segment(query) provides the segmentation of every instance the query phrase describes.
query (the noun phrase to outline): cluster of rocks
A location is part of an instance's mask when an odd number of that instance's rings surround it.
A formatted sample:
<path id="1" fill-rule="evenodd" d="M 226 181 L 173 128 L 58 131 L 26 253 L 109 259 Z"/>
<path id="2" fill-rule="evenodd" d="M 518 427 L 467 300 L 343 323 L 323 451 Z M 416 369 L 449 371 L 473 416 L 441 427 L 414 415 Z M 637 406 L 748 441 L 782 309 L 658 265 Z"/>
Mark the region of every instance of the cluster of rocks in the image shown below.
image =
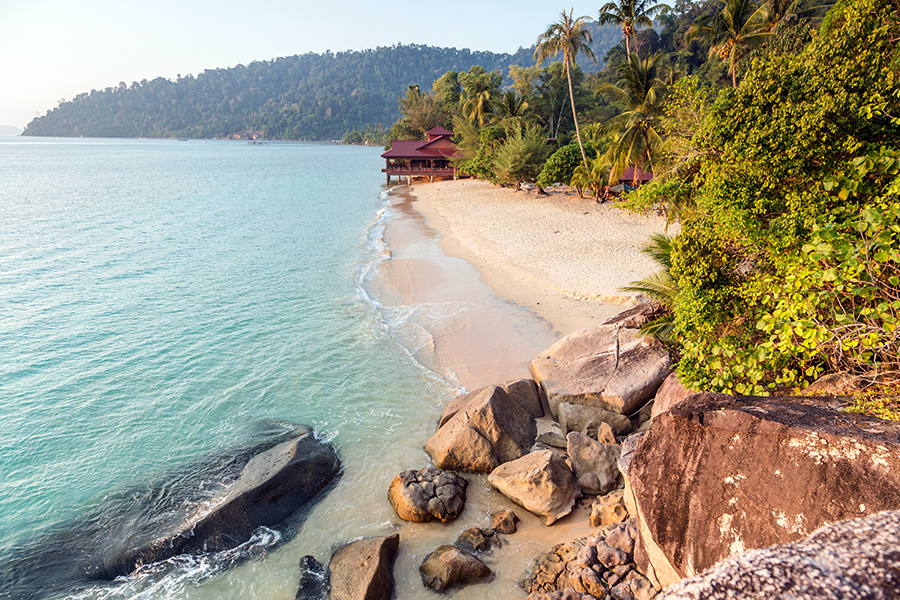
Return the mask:
<path id="1" fill-rule="evenodd" d="M 450 588 L 461 587 L 474 583 L 490 581 L 493 577 L 493 572 L 476 554 L 490 551 L 494 548 L 503 545 L 499 535 L 516 533 L 518 518 L 513 511 L 505 510 L 492 514 L 491 528 L 470 528 L 462 532 L 454 543 L 440 546 L 428 556 L 420 567 L 420 572 L 424 586 L 440 592 Z"/>
<path id="2" fill-rule="evenodd" d="M 866 530 L 883 527 L 890 535 L 867 547 L 859 540 L 851 540 L 852 554 L 840 554 L 852 531 L 839 525 L 798 543 L 816 528 L 847 519 L 900 508 L 900 425 L 842 412 L 842 404 L 833 398 L 757 398 L 693 393 L 678 382 L 665 348 L 653 337 L 641 337 L 636 329 L 653 317 L 653 308 L 637 307 L 600 326 L 569 334 L 531 362 L 532 378 L 484 388 L 454 398 L 446 408 L 435 433 L 424 445 L 435 466 L 401 473 L 392 481 L 388 496 L 399 517 L 413 522 L 452 521 L 464 510 L 468 482 L 461 473 L 486 473 L 491 486 L 550 525 L 569 514 L 581 496 L 594 496 L 590 519 L 598 534 L 559 545 L 540 557 L 521 584 L 533 600 L 646 600 L 662 589 L 720 563 L 699 580 L 688 580 L 664 593 L 671 598 L 763 597 L 765 590 L 794 590 L 790 581 L 801 581 L 800 591 L 821 589 L 826 578 L 840 587 L 871 580 L 854 574 L 862 569 L 881 574 L 888 582 L 870 586 L 875 592 L 840 597 L 879 598 L 897 597 L 896 581 L 900 580 L 900 553 L 887 549 L 900 535 L 899 513 L 873 516 L 859 526 Z M 420 567 L 423 584 L 437 591 L 492 579 L 491 570 L 476 555 L 501 545 L 501 535 L 516 531 L 513 517 L 466 531 L 454 543 L 439 546 Z M 392 562 L 390 541 L 360 547 L 370 581 L 385 581 L 371 565 Z M 730 561 L 729 557 L 776 543 L 788 546 Z M 340 600 L 381 598 L 367 594 L 340 596 Z M 336 589 L 332 564 L 332 599 Z M 552 419 L 537 422 L 547 412 Z M 788 567 L 775 568 L 781 559 Z"/>
<path id="3" fill-rule="evenodd" d="M 521 585 L 529 595 L 529 600 L 556 600 L 570 590 L 576 594 L 569 593 L 568 597 L 583 600 L 587 597 L 602 599 L 610 597 L 616 600 L 650 600 L 658 593 L 649 580 L 635 569 L 634 552 L 638 529 L 635 518 L 626 522 L 606 527 L 600 535 L 557 545 L 537 559 L 531 572 L 521 581 Z"/>

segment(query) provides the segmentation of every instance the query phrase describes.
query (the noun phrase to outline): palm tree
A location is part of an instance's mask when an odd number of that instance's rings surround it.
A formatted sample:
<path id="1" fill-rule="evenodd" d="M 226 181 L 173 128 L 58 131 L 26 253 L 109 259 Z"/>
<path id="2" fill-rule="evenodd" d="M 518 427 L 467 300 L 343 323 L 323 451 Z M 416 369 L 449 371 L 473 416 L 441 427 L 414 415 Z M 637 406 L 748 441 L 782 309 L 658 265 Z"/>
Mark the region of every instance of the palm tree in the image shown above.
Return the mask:
<path id="1" fill-rule="evenodd" d="M 626 55 L 631 56 L 630 39 L 640 27 L 652 27 L 654 18 L 668 11 L 670 6 L 663 4 L 657 4 L 658 0 L 621 0 L 617 2 L 613 0 L 604 5 L 600 10 L 598 21 L 599 25 L 612 24 L 621 25 L 626 44 Z"/>
<path id="2" fill-rule="evenodd" d="M 757 5 L 751 0 L 726 0 L 723 8 L 718 13 L 701 17 L 688 31 L 687 36 L 688 41 L 699 38 L 707 42 L 710 46 L 709 56 L 716 54 L 724 61 L 728 63 L 732 78 L 733 87 L 736 87 L 736 63 L 751 50 L 759 46 L 772 34 L 769 27 L 770 21 L 765 5 Z"/>
<path id="3" fill-rule="evenodd" d="M 664 83 L 657 77 L 657 64 L 663 54 L 657 54 L 641 61 L 636 54 L 631 54 L 628 61 L 619 68 L 619 78 L 615 85 L 605 84 L 599 87 L 595 93 L 625 105 L 629 109 L 607 121 L 607 127 L 621 132 L 616 141 L 611 145 L 604 158 L 611 166 L 609 183 L 614 183 L 630 164 L 635 167 L 635 181 L 639 184 L 646 169 L 652 165 L 662 146 L 662 138 L 656 130 L 658 119 L 664 110 L 666 90 Z"/>
<path id="4" fill-rule="evenodd" d="M 771 31 L 780 23 L 792 24 L 804 18 L 812 20 L 820 20 L 826 11 L 835 4 L 835 0 L 767 0 L 765 6 L 768 22 L 768 30 Z"/>
<path id="5" fill-rule="evenodd" d="M 596 59 L 589 45 L 592 41 L 592 37 L 586 26 L 590 19 L 586 15 L 576 19 L 572 17 L 573 8 L 568 14 L 563 10 L 559 21 L 550 25 L 547 30 L 538 37 L 534 57 L 539 65 L 562 52 L 564 66 L 566 71 L 570 98 L 577 139 L 584 164 L 588 164 L 581 136 L 576 111 L 572 83 L 571 70 L 576 66 L 576 59 L 578 55 L 583 54 L 591 59 L 596 63 Z"/>
<path id="6" fill-rule="evenodd" d="M 673 312 L 675 300 L 680 288 L 676 281 L 671 277 L 673 242 L 674 238 L 664 233 L 652 234 L 650 242 L 641 250 L 652 258 L 663 269 L 644 279 L 631 282 L 631 285 L 620 288 L 620 290 L 641 293 L 659 303 L 665 311 L 665 314 L 642 328 L 641 333 L 646 334 L 652 334 L 667 342 L 671 339 L 674 328 Z"/>
<path id="7" fill-rule="evenodd" d="M 498 72 L 488 72 L 481 67 L 476 65 L 467 72 L 460 73 L 458 78 L 462 88 L 460 96 L 460 103 L 463 114 L 472 122 L 482 128 L 493 110 L 492 103 L 493 98 L 499 94 L 499 88 L 502 78 Z"/>
<path id="8" fill-rule="evenodd" d="M 528 101 L 522 96 L 517 95 L 513 90 L 507 90 L 500 98 L 494 108 L 494 115 L 500 121 L 514 120 L 520 122 L 525 115 L 529 107 Z"/>

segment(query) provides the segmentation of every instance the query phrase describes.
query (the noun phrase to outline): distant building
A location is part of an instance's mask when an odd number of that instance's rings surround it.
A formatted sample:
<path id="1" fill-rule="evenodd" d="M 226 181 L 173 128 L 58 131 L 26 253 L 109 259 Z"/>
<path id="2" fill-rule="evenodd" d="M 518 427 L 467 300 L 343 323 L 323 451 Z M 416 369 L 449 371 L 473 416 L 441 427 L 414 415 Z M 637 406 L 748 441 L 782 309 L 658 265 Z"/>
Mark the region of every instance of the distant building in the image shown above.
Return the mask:
<path id="1" fill-rule="evenodd" d="M 399 179 L 405 176 L 410 180 L 414 176 L 428 176 L 433 183 L 435 176 L 456 178 L 456 169 L 450 165 L 449 158 L 455 154 L 457 149 L 456 144 L 451 140 L 452 132 L 442 127 L 436 127 L 426 133 L 427 140 L 396 140 L 392 142 L 391 149 L 381 155 L 386 161 L 386 167 L 382 170 L 386 175 L 387 184 L 390 185 L 391 177 L 395 176 Z"/>
<path id="2" fill-rule="evenodd" d="M 620 182 L 634 187 L 638 187 L 635 184 L 635 169 L 632 167 L 628 167 L 617 180 Z M 648 170 L 641 172 L 641 184 L 647 183 L 653 179 L 653 173 Z"/>

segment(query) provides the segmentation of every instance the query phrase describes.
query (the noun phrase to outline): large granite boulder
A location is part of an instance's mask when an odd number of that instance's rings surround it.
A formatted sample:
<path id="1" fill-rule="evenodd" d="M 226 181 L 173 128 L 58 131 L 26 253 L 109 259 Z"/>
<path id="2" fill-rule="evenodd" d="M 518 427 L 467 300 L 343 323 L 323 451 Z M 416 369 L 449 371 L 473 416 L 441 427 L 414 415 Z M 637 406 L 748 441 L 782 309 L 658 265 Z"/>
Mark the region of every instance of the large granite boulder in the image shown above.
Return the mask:
<path id="1" fill-rule="evenodd" d="M 260 443 L 211 455 L 140 485 L 110 493 L 77 520 L 60 525 L 45 535 L 16 543 L 16 563 L 0 565 L 0 588 L 13 597 L 26 597 L 36 592 L 60 591 L 92 581 L 111 581 L 143 567 L 181 554 L 204 555 L 210 563 L 235 564 L 234 554 L 217 555 L 247 543 L 261 526 L 279 532 L 275 539 L 286 541 L 297 531 L 307 508 L 329 490 L 340 474 L 340 460 L 332 447 L 317 440 L 310 429 L 296 425 L 288 429 L 275 429 Z M 248 544 L 247 556 L 261 545 Z M 196 508 L 202 504 L 211 506 L 203 513 Z M 215 490 L 223 490 L 221 496 L 213 496 Z"/>
<path id="2" fill-rule="evenodd" d="M 493 487 L 529 511 L 543 518 L 547 526 L 570 513 L 580 492 L 573 473 L 563 458 L 549 450 L 540 450 L 500 466 L 489 475 L 488 480 Z"/>
<path id="3" fill-rule="evenodd" d="M 577 432 L 581 433 L 599 441 L 604 437 L 603 426 L 607 424 L 613 433 L 621 435 L 629 432 L 632 427 L 632 422 L 627 416 L 598 407 L 563 402 L 558 405 L 558 419 L 560 426 L 564 433 Z"/>
<path id="4" fill-rule="evenodd" d="M 470 584 L 483 582 L 489 579 L 493 574 L 489 567 L 471 553 L 451 545 L 442 545 L 429 555 L 420 567 L 420 573 L 425 586 L 440 592 L 452 587 L 463 587 Z"/>
<path id="5" fill-rule="evenodd" d="M 600 407 L 621 414 L 631 414 L 651 398 L 671 370 L 671 361 L 663 345 L 653 336 L 640 336 L 638 330 L 623 328 L 617 325 L 601 325 L 580 330 L 566 336 L 532 361 L 530 370 L 549 406 L 552 415 L 557 418 L 559 405 L 564 402 Z"/>
<path id="6" fill-rule="evenodd" d="M 600 443 L 580 433 L 572 432 L 567 435 L 568 444 L 567 452 L 580 489 L 584 494 L 593 495 L 605 494 L 618 486 L 620 474 L 618 468 L 617 462 L 621 454 L 621 446 L 617 445 Z"/>
<path id="7" fill-rule="evenodd" d="M 538 418 L 542 417 L 544 413 L 541 400 L 536 383 L 531 379 L 522 379 L 504 383 L 500 385 L 482 388 L 456 396 L 450 401 L 441 416 L 438 427 L 441 427 L 474 399 L 478 397 L 487 390 L 494 394 L 498 388 L 533 417 Z"/>
<path id="8" fill-rule="evenodd" d="M 500 388 L 494 386 L 484 389 L 467 403 L 464 408 L 452 416 L 425 444 L 425 449 L 431 456 L 436 467 L 447 470 L 488 473 L 503 463 L 519 458 L 528 453 L 536 437 L 536 424 L 534 418 L 523 409 Z"/>
<path id="9" fill-rule="evenodd" d="M 424 468 L 417 471 L 403 471 L 393 479 L 388 492 L 389 501 L 399 516 L 406 521 L 419 522 L 441 521 L 448 522 L 457 518 L 465 506 L 468 481 L 455 473 L 433 468 Z"/>
<path id="10" fill-rule="evenodd" d="M 833 399 L 789 397 L 769 398 L 695 394 L 659 416 L 651 429 L 635 442 L 633 453 L 625 443 L 620 467 L 626 473 L 626 498 L 631 512 L 640 518 L 642 543 L 655 576 L 663 586 L 696 574 L 726 558 L 747 550 L 798 540 L 824 524 L 900 507 L 900 424 L 843 412 Z"/>
<path id="11" fill-rule="evenodd" d="M 888 511 L 864 518 L 843 521 L 819 529 L 811 536 L 789 544 L 749 551 L 723 561 L 701 574 L 673 585 L 657 598 L 668 600 L 713 600 L 731 598 L 746 600 L 770 600 L 774 598 L 790 598 L 794 600 L 819 600 L 829 598 L 845 600 L 888 600 L 900 598 L 900 552 L 897 541 L 900 537 L 900 512 Z"/>
<path id="12" fill-rule="evenodd" d="M 651 417 L 655 418 L 660 414 L 667 411 L 673 406 L 696 392 L 686 387 L 678 380 L 677 375 L 673 372 L 663 381 L 654 398 L 651 411 Z"/>
<path id="13" fill-rule="evenodd" d="M 343 546 L 334 553 L 329 564 L 331 589 L 330 596 L 331 600 L 390 600 L 393 594 L 394 587 L 393 566 L 399 546 L 400 534 L 393 534 L 389 536 L 359 540 Z"/>

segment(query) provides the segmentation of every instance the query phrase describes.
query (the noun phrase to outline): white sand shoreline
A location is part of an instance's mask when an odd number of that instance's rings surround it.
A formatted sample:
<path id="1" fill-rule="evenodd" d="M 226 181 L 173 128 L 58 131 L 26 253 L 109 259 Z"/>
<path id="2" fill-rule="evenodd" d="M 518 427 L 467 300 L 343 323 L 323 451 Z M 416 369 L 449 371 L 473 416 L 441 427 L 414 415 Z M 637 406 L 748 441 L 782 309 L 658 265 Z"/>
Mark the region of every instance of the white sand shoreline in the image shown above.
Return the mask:
<path id="1" fill-rule="evenodd" d="M 600 204 L 572 193 L 557 192 L 546 195 L 503 188 L 476 179 L 413 184 L 409 192 L 416 200 L 414 207 L 426 216 L 428 225 L 443 235 L 440 245 L 448 255 L 463 258 L 479 270 L 483 279 L 499 296 L 522 306 L 551 324 L 559 335 L 563 335 L 584 327 L 599 324 L 608 317 L 636 304 L 635 294 L 618 289 L 655 272 L 660 268 L 641 250 L 653 233 L 666 231 L 665 219 L 631 214 L 616 208 L 614 204 Z M 677 233 L 677 225 L 668 227 L 671 234 Z"/>

